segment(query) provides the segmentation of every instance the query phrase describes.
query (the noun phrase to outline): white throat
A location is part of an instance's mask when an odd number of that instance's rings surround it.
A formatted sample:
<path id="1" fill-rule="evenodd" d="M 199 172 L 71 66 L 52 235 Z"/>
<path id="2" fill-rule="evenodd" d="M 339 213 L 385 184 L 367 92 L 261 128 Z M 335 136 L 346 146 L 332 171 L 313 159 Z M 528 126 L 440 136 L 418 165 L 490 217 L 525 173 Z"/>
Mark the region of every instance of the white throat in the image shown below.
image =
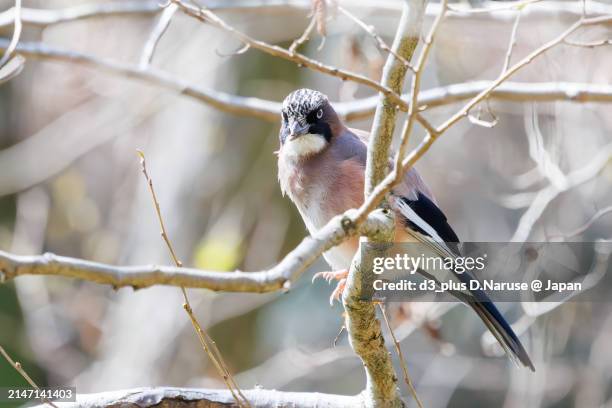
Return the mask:
<path id="1" fill-rule="evenodd" d="M 292 159 L 296 159 L 322 151 L 326 145 L 326 141 L 323 136 L 315 134 L 306 134 L 291 140 L 287 139 L 282 148 L 281 151 L 285 156 Z"/>

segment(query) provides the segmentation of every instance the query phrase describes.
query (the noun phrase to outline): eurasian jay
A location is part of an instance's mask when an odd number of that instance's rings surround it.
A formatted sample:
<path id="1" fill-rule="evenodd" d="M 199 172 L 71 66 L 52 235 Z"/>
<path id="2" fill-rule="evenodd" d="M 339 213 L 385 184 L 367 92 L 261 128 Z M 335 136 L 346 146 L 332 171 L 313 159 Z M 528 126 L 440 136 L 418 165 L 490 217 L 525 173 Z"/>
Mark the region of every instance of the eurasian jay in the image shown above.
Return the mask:
<path id="1" fill-rule="evenodd" d="M 364 175 L 367 152 L 367 132 L 346 128 L 324 94 L 310 89 L 299 89 L 288 95 L 282 105 L 282 122 L 280 132 L 280 149 L 278 153 L 278 176 L 282 192 L 292 200 L 302 217 L 308 230 L 312 234 L 325 225 L 331 218 L 352 208 L 358 208 L 364 201 Z M 416 170 L 413 168 L 406 172 L 403 181 L 393 189 L 388 198 L 388 202 L 396 217 L 395 242 L 424 242 L 436 255 L 460 256 L 459 239 L 449 224 L 446 217 L 436 204 L 434 197 Z M 472 290 L 455 294 L 460 300 L 472 307 L 512 360 L 534 370 L 531 360 L 515 333 L 490 299 L 482 290 Z M 332 293 L 331 301 L 342 293 L 343 287 L 352 259 L 359 247 L 359 238 L 355 237 L 323 254 L 333 271 L 314 275 L 339 280 L 338 288 Z M 446 271 L 450 278 L 468 280 L 472 277 L 465 273 L 460 275 Z M 419 271 L 425 275 L 437 277 L 441 271 Z"/>

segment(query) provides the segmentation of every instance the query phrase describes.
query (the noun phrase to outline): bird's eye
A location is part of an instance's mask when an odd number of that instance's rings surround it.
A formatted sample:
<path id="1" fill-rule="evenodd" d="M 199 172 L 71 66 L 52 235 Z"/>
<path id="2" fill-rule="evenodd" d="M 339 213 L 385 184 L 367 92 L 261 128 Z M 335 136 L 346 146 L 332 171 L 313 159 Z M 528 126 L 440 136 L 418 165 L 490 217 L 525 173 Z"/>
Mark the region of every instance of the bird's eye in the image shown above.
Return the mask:
<path id="1" fill-rule="evenodd" d="M 287 115 L 283 110 L 282 114 L 282 118 L 285 123 L 289 120 L 288 119 Z"/>
<path id="2" fill-rule="evenodd" d="M 316 115 L 317 119 L 321 119 L 323 115 L 323 111 L 324 110 L 320 109 L 318 110 Z"/>

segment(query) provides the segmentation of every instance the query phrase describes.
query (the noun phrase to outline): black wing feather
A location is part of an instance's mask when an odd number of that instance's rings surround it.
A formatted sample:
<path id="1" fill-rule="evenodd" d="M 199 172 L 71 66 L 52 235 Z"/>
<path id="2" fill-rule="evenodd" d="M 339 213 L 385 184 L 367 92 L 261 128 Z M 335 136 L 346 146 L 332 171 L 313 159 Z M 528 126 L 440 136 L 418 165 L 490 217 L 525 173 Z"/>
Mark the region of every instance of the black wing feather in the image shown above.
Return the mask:
<path id="1" fill-rule="evenodd" d="M 444 242 L 454 244 L 451 249 L 459 255 L 458 247 L 459 239 L 457 235 L 449 224 L 445 215 L 427 196 L 419 192 L 416 200 L 411 200 L 405 197 L 400 198 L 405 203 L 420 217 L 429 225 L 432 227 Z M 405 218 L 405 224 L 410 228 L 424 235 L 430 236 L 423 230 L 411 221 Z"/>

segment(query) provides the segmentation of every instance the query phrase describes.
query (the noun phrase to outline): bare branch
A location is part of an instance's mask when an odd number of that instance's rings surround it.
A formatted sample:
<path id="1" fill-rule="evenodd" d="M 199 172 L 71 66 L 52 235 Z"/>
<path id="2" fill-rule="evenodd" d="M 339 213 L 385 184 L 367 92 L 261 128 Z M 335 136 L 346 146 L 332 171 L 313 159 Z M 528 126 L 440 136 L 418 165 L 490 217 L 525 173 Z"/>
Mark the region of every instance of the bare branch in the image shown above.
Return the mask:
<path id="1" fill-rule="evenodd" d="M 310 39 L 310 35 L 311 35 L 316 25 L 316 20 L 313 16 L 310 21 L 303 34 L 292 43 L 288 50 L 292 53 L 295 53 L 297 49 Z"/>
<path id="2" fill-rule="evenodd" d="M 612 157 L 612 144 L 609 144 L 601 149 L 597 155 L 591 159 L 587 165 L 566 175 L 566 182 L 562 187 L 551 184 L 539 191 L 536 195 L 531 204 L 521 217 L 517 228 L 510 242 L 523 242 L 528 239 L 535 224 L 542 215 L 550 203 L 561 194 L 569 190 L 592 180 L 605 169 Z"/>
<path id="3" fill-rule="evenodd" d="M 217 50 L 215 50 L 215 52 L 218 56 L 223 57 L 229 57 L 234 56 L 241 55 L 248 51 L 251 47 L 247 44 L 241 47 L 235 51 L 228 53 L 223 53 Z"/>
<path id="4" fill-rule="evenodd" d="M 157 46 L 163 35 L 169 26 L 172 19 L 178 8 L 177 4 L 169 4 L 164 10 L 155 24 L 143 49 L 139 64 L 140 68 L 146 68 L 151 62 Z"/>
<path id="5" fill-rule="evenodd" d="M 1 345 L 0 347 L 0 353 L 13 368 L 26 380 L 31 387 L 35 389 L 40 391 L 40 388 L 33 380 L 23 368 L 20 362 L 13 360 Z M 42 402 L 51 406 L 51 407 L 58 408 L 56 405 L 45 397 L 42 397 L 41 400 Z"/>
<path id="6" fill-rule="evenodd" d="M 272 122 L 277 122 L 280 114 L 280 103 L 254 97 L 244 97 L 194 85 L 166 72 L 150 67 L 142 69 L 135 65 L 123 63 L 94 56 L 50 46 L 42 43 L 21 43 L 16 47 L 20 53 L 29 57 L 63 61 L 88 66 L 121 77 L 138 79 L 149 84 L 167 89 L 178 94 L 188 96 L 222 111 L 238 115 L 249 116 Z M 577 102 L 612 102 L 612 86 L 604 84 L 560 83 L 519 83 L 507 82 L 501 84 L 490 92 L 490 99 L 515 102 L 533 101 L 540 102 L 562 100 Z M 493 81 L 477 81 L 469 83 L 455 84 L 421 91 L 418 98 L 418 106 L 432 108 L 471 99 L 491 87 Z M 347 120 L 359 120 L 373 116 L 378 100 L 378 95 L 350 102 L 334 102 L 333 104 L 338 113 Z M 0 38 L 0 49 L 5 49 L 8 45 L 8 40 Z M 427 129 L 427 122 L 420 116 L 418 121 Z M 403 104 L 408 107 L 406 100 L 408 96 L 403 96 Z"/>
<path id="7" fill-rule="evenodd" d="M 393 53 L 388 56 L 382 74 L 382 83 L 397 94 L 402 92 L 407 68 L 405 64 L 395 58 L 393 54 L 398 54 L 406 60 L 410 61 L 417 47 L 421 34 L 425 4 L 424 0 L 405 1 L 401 19 L 392 46 Z M 365 195 L 369 196 L 374 188 L 385 176 L 388 170 L 388 162 L 389 152 L 394 133 L 396 117 L 396 101 L 388 94 L 381 92 L 378 97 L 378 102 L 374 116 L 371 133 L 368 144 L 368 153 L 365 176 Z M 404 101 L 404 108 L 408 108 Z"/>
<path id="8" fill-rule="evenodd" d="M 20 256 L 0 251 L 0 282 L 5 282 L 22 275 L 48 275 L 68 277 L 110 285 L 115 288 L 130 287 L 137 289 L 160 285 L 191 288 L 203 288 L 215 291 L 264 293 L 289 288 L 321 254 L 349 237 L 359 233 L 368 236 L 375 236 L 387 225 L 379 213 L 374 211 L 358 229 L 354 222 L 356 212 L 352 210 L 343 215 L 335 217 L 324 227 L 311 237 L 307 237 L 292 251 L 288 254 L 273 268 L 256 272 L 225 272 L 205 271 L 191 268 L 149 265 L 137 266 L 115 266 L 93 262 L 75 258 L 63 257 L 49 253 L 33 256 Z"/>
<path id="9" fill-rule="evenodd" d="M 382 93 L 395 103 L 401 105 L 402 103 L 400 95 L 382 84 L 363 75 L 322 63 L 297 52 L 292 52 L 289 50 L 276 45 L 269 44 L 263 41 L 257 40 L 238 30 L 224 21 L 209 9 L 204 9 L 188 4 L 181 0 L 172 0 L 173 3 L 178 5 L 181 10 L 187 14 L 203 22 L 211 24 L 227 32 L 252 48 L 262 51 L 272 56 L 284 59 L 319 72 L 339 78 L 343 80 L 349 80 L 369 87 Z"/>
<path id="10" fill-rule="evenodd" d="M 351 346 L 363 362 L 366 372 L 366 386 L 362 394 L 371 406 L 404 407 L 397 385 L 397 378 L 383 338 L 380 323 L 376 316 L 375 306 L 372 302 L 363 300 L 368 281 L 373 275 L 371 270 L 373 257 L 380 254 L 371 248 L 363 247 L 363 239 L 350 267 L 342 299 L 345 312 L 345 324 Z M 389 93 L 380 92 L 369 142 L 366 162 L 364 195 L 378 203 L 384 198 L 384 193 L 375 196 L 371 191 L 385 176 L 388 166 L 389 149 L 392 141 L 396 117 L 396 103 Z M 388 55 L 383 71 L 382 84 L 392 90 L 395 96 L 401 93 L 408 67 L 393 55 L 398 54 L 407 61 L 411 59 L 419 42 L 425 5 L 424 0 L 405 0 L 401 18 L 397 28 L 392 48 L 393 52 Z M 393 242 L 395 221 L 392 211 L 382 210 L 386 217 L 386 227 L 376 236 L 371 236 L 367 239 L 379 243 Z M 371 206 L 366 213 L 361 213 L 356 220 L 358 226 L 375 206 Z"/>
<path id="11" fill-rule="evenodd" d="M 423 408 L 423 405 L 421 401 L 411 380 L 408 370 L 406 360 L 401 350 L 400 344 L 392 328 L 389 320 L 387 316 L 385 308 L 383 304 L 378 304 L 380 310 L 386 325 L 389 331 L 393 341 L 398 357 L 403 372 L 404 380 L 407 386 L 419 408 Z"/>
<path id="12" fill-rule="evenodd" d="M 16 48 L 20 38 L 22 29 L 21 12 L 21 0 L 15 0 L 15 5 L 13 9 L 14 17 L 14 28 L 12 37 L 8 46 L 5 50 L 4 54 L 0 60 L 0 69 L 8 62 Z"/>
<path id="13" fill-rule="evenodd" d="M 517 34 L 518 28 L 522 14 L 522 10 L 528 5 L 526 4 L 519 7 L 512 27 L 508 46 L 501 72 L 501 74 L 507 71 L 511 60 L 512 54 L 517 42 Z M 494 127 L 498 122 L 498 118 L 493 112 L 490 105 L 490 97 L 485 98 L 485 104 L 488 112 L 492 119 L 490 120 L 482 120 L 482 103 L 478 108 L 478 114 L 475 116 L 468 112 L 470 122 L 479 126 L 490 128 Z"/>
<path id="14" fill-rule="evenodd" d="M 480 93 L 469 102 L 460 110 L 445 122 L 437 128 L 438 133 L 442 133 L 464 117 L 473 107 L 489 95 L 491 91 L 513 75 L 522 68 L 530 63 L 536 58 L 550 49 L 560 44 L 570 35 L 580 28 L 585 26 L 603 24 L 612 22 L 612 16 L 603 16 L 599 17 L 578 20 L 562 33 L 554 39 L 533 51 L 519 62 L 504 72 L 486 89 Z"/>
<path id="15" fill-rule="evenodd" d="M 228 390 L 163 387 L 148 387 L 142 388 L 113 391 L 94 394 L 83 394 L 77 395 L 77 401 L 60 403 L 61 408 L 73 408 L 128 407 L 151 408 L 157 407 L 176 408 L 235 407 L 235 401 Z M 362 406 L 362 399 L 358 396 L 348 396 L 314 393 L 286 392 L 260 389 L 244 390 L 247 398 L 254 402 L 253 408 L 266 408 L 287 407 L 314 408 L 323 407 L 334 408 L 357 407 Z"/>
<path id="16" fill-rule="evenodd" d="M 368 289 L 372 287 L 373 274 L 371 270 L 374 257 L 383 256 L 385 251 L 393 240 L 395 221 L 391 211 L 385 210 L 387 214 L 386 229 L 382 230 L 378 236 L 369 238 L 372 242 L 389 244 L 381 246 L 382 250 L 378 251 L 371 247 L 363 247 L 364 241 L 361 241 L 361 249 L 357 251 L 351 265 L 342 298 L 345 311 L 345 325 L 348 335 L 350 345 L 363 362 L 366 373 L 366 386 L 362 394 L 366 400 L 370 402 L 369 406 L 403 407 L 397 384 L 397 378 L 388 352 L 386 348 L 380 322 L 377 318 L 375 304 L 371 301 L 365 300 Z"/>
<path id="17" fill-rule="evenodd" d="M 182 267 L 183 265 L 181 261 L 178 258 L 172 245 L 167 233 L 161 212 L 160 206 L 156 195 L 152 180 L 149 175 L 147 171 L 145 155 L 140 149 L 137 152 L 140 158 L 141 170 L 144 176 L 148 186 L 149 192 L 150 192 L 161 231 L 160 233 L 167 247 L 174 262 L 177 267 Z"/>
<path id="18" fill-rule="evenodd" d="M 420 85 L 424 68 L 429 56 L 437 32 L 444 17 L 446 12 L 447 0 L 442 0 L 440 13 L 434 22 L 424 42 L 423 48 L 415 67 L 415 74 L 412 81 L 410 94 L 411 98 L 409 103 L 408 116 L 402 134 L 399 148 L 395 158 L 394 169 L 397 182 L 402 178 L 404 173 L 400 171 L 401 163 L 405 155 L 409 140 L 414 124 L 417 119 L 419 113 L 418 108 L 418 96 L 420 92 Z M 438 135 L 435 131 L 432 135 Z"/>
<path id="19" fill-rule="evenodd" d="M 197 335 L 203 349 L 210 359 L 240 408 L 244 407 L 251 408 L 249 401 L 244 396 L 235 380 L 227 368 L 223 358 L 214 341 L 203 329 L 195 316 L 188 297 L 185 287 L 181 286 L 184 302 L 183 307 L 187 314 Z M 146 161 L 144 153 L 139 150 L 138 154 L 140 158 L 141 170 L 147 182 L 154 206 L 161 231 L 161 235 L 164 240 L 174 262 L 177 267 L 182 267 L 182 263 L 177 256 L 167 233 L 161 212 L 160 206 L 155 191 L 152 180 L 147 172 Z"/>
<path id="20" fill-rule="evenodd" d="M 98 3 L 82 4 L 75 6 L 58 9 L 49 9 L 23 8 L 21 17 L 24 25 L 41 26 L 43 27 L 61 23 L 102 16 L 125 15 L 133 15 L 152 14 L 161 11 L 158 0 L 145 0 L 140 1 L 102 2 Z M 15 16 L 13 8 L 0 14 L 0 27 L 12 24 Z"/>
<path id="21" fill-rule="evenodd" d="M 352 13 L 339 5 L 338 9 L 339 11 L 357 24 L 365 31 L 376 41 L 377 45 L 382 51 L 390 54 L 402 63 L 409 69 L 414 72 L 414 69 L 410 63 L 407 59 L 400 55 L 395 51 L 378 35 L 373 26 L 367 24 Z"/>
<path id="22" fill-rule="evenodd" d="M 40 257 L 17 257 L 4 253 L 0 253 L 0 269 L 4 278 L 9 279 L 20 274 L 56 274 L 75 277 L 113 285 L 117 287 L 126 286 L 145 287 L 157 284 L 166 284 L 189 287 L 202 287 L 216 290 L 264 292 L 278 289 L 300 275 L 320 254 L 343 240 L 350 234 L 355 234 L 364 214 L 371 212 L 393 184 L 395 174 L 390 174 L 365 201 L 358 211 L 334 219 L 312 238 L 307 238 L 278 265 L 270 270 L 256 273 L 243 273 L 239 272 L 235 274 L 204 272 L 186 269 L 171 269 L 154 267 L 116 268 L 84 261 L 47 255 Z M 110 71 L 119 72 L 128 77 L 141 77 L 178 91 L 183 94 L 204 99 L 214 105 L 221 105 L 225 110 L 245 112 L 244 104 L 238 107 L 234 104 L 226 102 L 220 104 L 218 98 L 213 98 L 208 94 L 185 83 L 175 81 L 169 75 L 149 70 L 139 70 L 127 65 L 105 61 L 94 60 L 90 57 L 72 53 L 57 53 L 47 49 L 28 49 L 45 54 L 49 57 L 61 59 L 73 59 L 83 63 L 96 64 Z M 437 136 L 429 135 L 422 142 L 402 163 L 403 171 L 413 165 L 432 145 Z M 600 17 L 579 21 L 563 34 L 564 38 L 580 26 L 590 24 L 599 24 L 611 21 L 612 17 Z M 468 104 L 468 108 L 495 90 L 505 78 L 501 78 L 488 85 Z M 550 42 L 527 57 L 528 62 L 552 46 Z M 565 89 L 574 100 L 582 100 L 584 94 Z M 260 107 L 254 105 L 254 110 L 263 116 L 269 117 L 270 110 L 263 111 Z M 524 60 L 508 71 L 513 73 L 528 63 Z M 454 115 L 458 117 L 442 126 L 446 129 L 458 121 L 463 115 Z M 609 99 L 609 95 L 594 95 L 593 100 Z M 351 228 L 341 228 L 347 225 Z"/>
<path id="23" fill-rule="evenodd" d="M 522 8 L 519 8 L 511 30 L 511 32 L 508 47 L 501 72 L 503 73 L 507 71 L 511 61 L 512 54 L 517 42 L 517 34 L 518 28 L 522 14 Z"/>
<path id="24" fill-rule="evenodd" d="M 612 39 L 605 39 L 597 41 L 587 42 L 581 42 L 571 41 L 566 39 L 563 44 L 576 47 L 590 48 L 594 48 L 602 46 L 611 45 L 612 45 Z"/>
<path id="25" fill-rule="evenodd" d="M 133 1 L 94 2 L 55 9 L 22 8 L 22 20 L 24 25 L 44 27 L 84 19 L 108 17 L 119 15 L 151 15 L 160 12 L 159 0 L 139 0 Z M 230 2 L 223 0 L 209 1 L 206 2 L 208 9 L 257 14 L 266 13 L 277 14 L 284 10 L 288 11 L 307 12 L 311 9 L 310 1 L 274 0 L 238 0 Z M 535 18 L 548 19 L 553 16 L 560 18 L 580 18 L 583 14 L 583 2 L 572 2 L 552 0 L 538 2 L 528 14 Z M 489 21 L 494 20 L 504 22 L 508 20 L 504 14 L 506 10 L 516 7 L 515 3 L 500 7 L 499 2 L 493 1 L 483 1 L 481 11 L 474 13 L 470 11 L 475 9 L 462 9 L 456 8 L 448 19 L 473 21 L 473 17 L 482 16 Z M 386 2 L 382 4 L 375 0 L 344 0 L 342 3 L 344 7 L 352 9 L 364 9 L 370 12 L 374 11 L 378 17 L 395 17 L 401 9 L 401 2 Z M 610 5 L 604 2 L 590 0 L 589 5 L 589 10 L 592 15 L 603 15 L 612 13 Z M 14 11 L 12 8 L 0 14 L 0 28 L 13 24 Z M 425 16 L 432 19 L 439 14 L 439 3 L 430 3 L 426 10 Z"/>
<path id="26" fill-rule="evenodd" d="M 612 102 L 612 86 L 605 84 L 594 84 L 563 82 L 536 82 L 532 83 L 504 82 L 490 91 L 489 98 L 493 100 L 512 102 L 539 102 L 566 101 L 583 103 L 592 102 L 599 102 L 606 103 Z M 422 91 L 418 99 L 419 106 L 437 107 L 450 104 L 473 98 L 492 87 L 493 81 L 476 81 L 466 83 L 449 85 Z M 365 113 L 364 111 L 358 112 L 355 108 L 350 114 L 355 115 Z"/>
<path id="27" fill-rule="evenodd" d="M 24 67 L 25 63 L 25 58 L 20 55 L 16 55 L 7 62 L 7 63 L 0 67 L 0 84 L 8 81 L 14 78 L 21 73 Z"/>
<path id="28" fill-rule="evenodd" d="M 564 238 L 569 238 L 574 237 L 583 233 L 589 228 L 597 221 L 608 214 L 612 213 L 612 206 L 600 210 L 595 213 L 586 223 L 574 230 L 568 233 L 563 235 Z"/>
<path id="29" fill-rule="evenodd" d="M 324 39 L 327 34 L 327 5 L 326 0 L 312 0 L 312 11 L 313 17 L 316 21 L 317 31 Z"/>
<path id="30" fill-rule="evenodd" d="M 135 65 L 99 58 L 94 56 L 48 46 L 41 43 L 22 43 L 18 45 L 17 50 L 25 56 L 40 57 L 51 60 L 65 61 L 93 67 L 129 79 L 137 79 L 173 91 L 180 95 L 185 95 L 196 99 L 222 111 L 240 115 L 252 116 L 269 121 L 277 121 L 280 113 L 280 103 L 255 98 L 241 97 L 194 85 L 168 73 L 151 67 L 142 69 Z M 0 40 L 0 49 L 4 49 L 7 45 L 6 40 Z"/>
<path id="31" fill-rule="evenodd" d="M 482 8 L 460 8 L 450 5 L 448 6 L 448 10 L 454 13 L 474 14 L 489 13 L 494 13 L 499 11 L 516 9 L 520 9 L 530 4 L 541 2 L 543 0 L 522 0 L 524 1 L 513 2 L 506 4 L 493 6 Z"/>

